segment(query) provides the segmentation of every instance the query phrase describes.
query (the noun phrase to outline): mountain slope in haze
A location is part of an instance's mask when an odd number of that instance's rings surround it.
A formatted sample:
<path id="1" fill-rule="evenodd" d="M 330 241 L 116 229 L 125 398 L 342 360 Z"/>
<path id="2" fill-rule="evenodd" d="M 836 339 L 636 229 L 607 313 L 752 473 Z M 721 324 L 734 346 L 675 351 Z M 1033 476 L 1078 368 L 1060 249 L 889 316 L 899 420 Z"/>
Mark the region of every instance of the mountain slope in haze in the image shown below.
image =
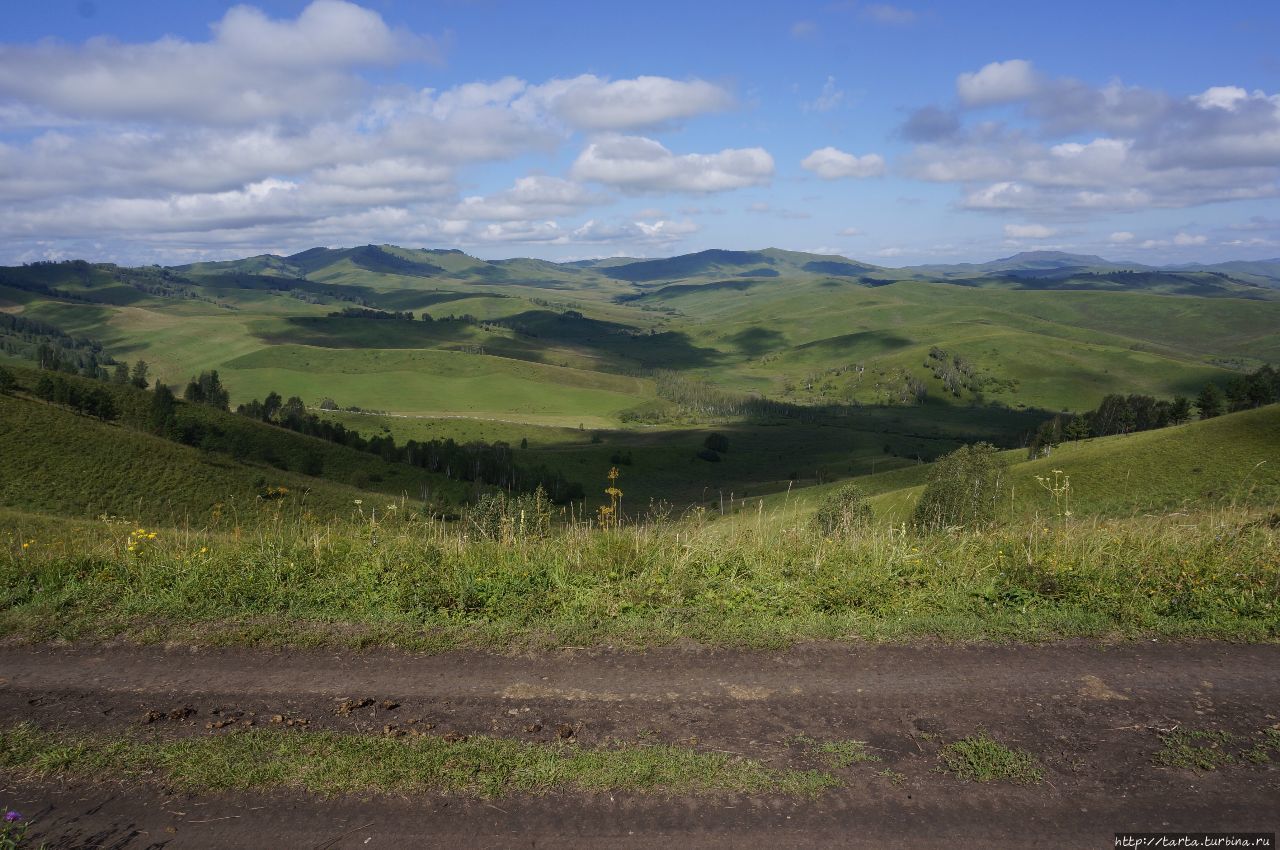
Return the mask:
<path id="1" fill-rule="evenodd" d="M 1115 271 L 1133 269 L 1146 269 L 1151 267 L 1133 263 L 1118 263 L 1093 255 L 1085 255 L 1054 251 L 1028 251 L 981 263 L 930 264 L 903 267 L 895 271 L 916 273 L 927 276 L 950 277 L 967 277 L 1005 272 L 1082 271 Z"/>
<path id="2" fill-rule="evenodd" d="M 1161 294 L 1260 299 L 1275 298 L 1280 287 L 1280 266 L 1274 279 L 1258 272 L 1271 269 L 1267 263 L 1243 263 L 1249 270 L 1226 263 L 1209 266 L 1196 264 L 1161 267 L 1129 262 L 1115 262 L 1093 255 L 1084 255 L 1053 251 L 1030 251 L 983 263 L 938 264 L 905 267 L 895 271 L 966 286 L 1002 286 L 1021 289 L 1059 290 L 1144 291 Z"/>
<path id="3" fill-rule="evenodd" d="M 681 280 L 700 276 L 723 277 L 766 278 L 824 275 L 854 276 L 883 271 L 879 268 L 836 255 L 818 255 L 771 248 L 757 251 L 734 251 L 714 249 L 662 259 L 644 260 L 600 267 L 604 274 L 613 278 L 639 284 Z"/>
<path id="4" fill-rule="evenodd" d="M 239 260 L 199 263 L 171 268 L 173 272 L 202 278 L 231 273 L 286 277 L 341 284 L 357 283 L 362 275 L 471 284 L 538 286 L 556 289 L 595 288 L 608 281 L 647 289 L 655 285 L 735 279 L 842 278 L 872 285 L 903 279 L 932 280 L 960 285 L 1042 289 L 1140 291 L 1209 297 L 1280 298 L 1280 260 L 1156 266 L 1057 251 L 1028 251 L 983 263 L 929 264 L 890 269 L 835 255 L 820 255 L 772 248 L 748 251 L 712 249 L 664 258 L 642 259 L 621 257 L 560 263 L 530 258 L 484 261 L 456 249 L 412 249 L 391 245 L 367 245 L 348 248 L 313 248 L 288 256 L 260 255 Z"/>

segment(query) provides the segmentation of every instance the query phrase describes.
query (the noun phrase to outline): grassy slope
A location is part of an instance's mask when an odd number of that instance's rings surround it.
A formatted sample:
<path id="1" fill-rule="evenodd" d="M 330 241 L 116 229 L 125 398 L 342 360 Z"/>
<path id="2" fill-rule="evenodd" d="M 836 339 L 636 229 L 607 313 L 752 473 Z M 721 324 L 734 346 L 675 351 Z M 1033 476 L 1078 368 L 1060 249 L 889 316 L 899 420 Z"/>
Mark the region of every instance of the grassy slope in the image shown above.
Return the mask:
<path id="1" fill-rule="evenodd" d="M 652 396 L 648 381 L 602 373 L 517 361 L 498 357 L 443 350 L 381 349 L 339 350 L 289 345 L 272 347 L 226 362 L 223 373 L 226 384 L 237 388 L 240 395 L 261 397 L 274 388 L 314 402 L 329 395 L 341 403 L 405 413 L 434 412 L 517 418 L 561 424 L 601 421 Z"/>
<path id="2" fill-rule="evenodd" d="M 255 482 L 262 477 L 272 486 L 288 487 L 294 500 L 301 499 L 317 513 L 349 513 L 354 499 L 372 496 L 356 489 L 294 473 L 238 463 L 225 456 L 208 453 L 78 415 L 42 402 L 0 396 L 0 429 L 10 434 L 0 459 L 0 504 L 12 508 L 77 517 L 90 517 L 104 513 L 149 522 L 208 521 L 216 504 L 223 504 L 228 517 L 236 510 L 249 519 L 260 509 Z"/>
<path id="3" fill-rule="evenodd" d="M 289 489 L 288 505 L 302 504 L 318 515 L 346 515 L 357 498 L 383 503 L 390 497 L 420 498 L 426 492 L 445 501 L 461 501 L 469 491 L 466 486 L 414 467 L 388 463 L 375 456 L 200 406 L 180 405 L 178 411 L 181 423 L 201 423 L 238 436 L 246 457 L 271 457 L 273 465 L 251 460 L 239 461 L 226 454 L 204 451 L 133 430 L 120 424 L 102 422 L 32 398 L 0 394 L 0 431 L 9 434 L 0 457 L 0 506 L 83 518 L 107 513 L 154 521 L 207 520 L 217 503 L 253 515 L 260 510 L 259 482 Z M 137 403 L 131 396 L 148 397 L 126 388 L 112 388 L 122 409 Z M 30 385 L 34 372 L 17 369 L 19 377 Z M 320 468 L 319 476 L 300 473 L 311 464 Z"/>
<path id="4" fill-rule="evenodd" d="M 447 526 L 405 513 L 320 525 L 295 517 L 243 534 L 162 529 L 134 552 L 125 548 L 125 529 L 109 526 L 48 528 L 38 534 L 0 512 L 0 635 L 29 639 L 182 641 L 205 643 L 385 645 L 428 650 L 467 645 L 504 649 L 559 646 L 645 646 L 690 640 L 714 644 L 773 646 L 814 639 L 1044 639 L 1071 636 L 1170 636 L 1269 641 L 1280 635 L 1275 545 L 1278 532 L 1258 512 L 1224 511 L 1184 517 L 1053 524 L 1023 522 L 977 533 L 917 535 L 879 527 L 848 539 L 827 539 L 799 523 L 762 514 L 724 536 L 719 522 L 593 530 L 586 523 L 542 538 L 515 535 L 493 542 L 469 537 L 466 525 Z"/>
<path id="5" fill-rule="evenodd" d="M 783 375 L 794 382 L 815 371 L 856 362 L 883 368 L 905 368 L 925 377 L 921 364 L 930 346 L 939 345 L 978 364 L 984 372 L 1020 381 L 1017 394 L 997 396 L 1010 403 L 1059 408 L 1089 409 L 1107 392 L 1147 392 L 1165 396 L 1192 391 L 1209 378 L 1226 376 L 1206 361 L 1209 356 L 1262 358 L 1280 356 L 1280 304 L 1093 292 L 1032 292 L 974 289 L 914 281 L 873 288 L 856 285 L 770 280 L 744 290 L 697 291 L 661 301 L 700 320 L 690 331 L 694 344 L 737 353 L 732 366 L 712 373 L 717 380 L 776 393 Z M 843 387 L 855 397 L 872 401 L 871 389 Z"/>
<path id="6" fill-rule="evenodd" d="M 1051 457 L 1016 465 L 1012 479 L 1016 487 L 1036 495 L 1025 501 L 1047 507 L 1047 494 L 1035 491 L 1035 476 L 1049 477 L 1058 468 L 1071 476 L 1074 509 L 1090 514 L 1117 514 L 1131 511 L 1166 510 L 1192 503 L 1210 504 L 1248 501 L 1260 505 L 1280 503 L 1280 404 L 1169 428 L 1060 446 Z"/>
<path id="7" fill-rule="evenodd" d="M 1037 482 L 1037 477 L 1052 479 L 1054 469 L 1070 476 L 1071 492 L 1070 508 L 1074 514 L 1112 516 L 1151 511 L 1163 512 L 1181 507 L 1238 503 L 1259 505 L 1280 504 L 1280 404 L 1262 408 L 1142 433 L 1094 439 L 1061 445 L 1050 457 L 1027 461 L 1023 452 L 1009 452 L 1011 495 L 1019 511 L 1033 511 L 1050 515 L 1056 513 L 1051 496 Z M 866 489 L 879 495 L 872 500 L 877 514 L 893 522 L 906 520 L 927 476 L 927 465 L 910 472 L 891 473 Z M 878 485 L 895 476 L 901 486 L 889 491 Z M 816 506 L 818 491 L 808 495 L 807 502 Z"/>

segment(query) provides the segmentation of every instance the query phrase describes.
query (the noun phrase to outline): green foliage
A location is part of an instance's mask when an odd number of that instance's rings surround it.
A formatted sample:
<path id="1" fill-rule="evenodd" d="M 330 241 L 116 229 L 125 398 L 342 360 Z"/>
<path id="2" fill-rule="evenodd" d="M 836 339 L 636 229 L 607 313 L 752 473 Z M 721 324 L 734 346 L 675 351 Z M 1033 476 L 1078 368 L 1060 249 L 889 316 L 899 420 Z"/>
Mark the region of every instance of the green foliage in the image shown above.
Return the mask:
<path id="1" fill-rule="evenodd" d="M 873 514 L 865 493 L 861 486 L 855 483 L 847 483 L 830 492 L 819 505 L 812 519 L 813 526 L 822 534 L 830 537 L 849 538 L 862 531 L 871 522 Z"/>
<path id="2" fill-rule="evenodd" d="M 1215 383 L 1207 383 L 1197 397 L 1196 404 L 1200 419 L 1209 419 L 1221 415 L 1224 408 L 1224 397 L 1222 392 Z"/>
<path id="3" fill-rule="evenodd" d="M 16 388 L 17 384 L 14 374 L 0 365 L 0 393 L 10 393 Z"/>
<path id="4" fill-rule="evenodd" d="M 913 523 L 917 528 L 936 531 L 951 527 L 979 527 L 993 520 L 1004 486 L 1005 464 L 994 447 L 986 442 L 959 448 L 936 462 L 931 469 L 928 482 L 913 512 Z"/>
<path id="5" fill-rule="evenodd" d="M 229 392 L 222 384 L 217 370 L 201 371 L 199 376 L 189 382 L 184 391 L 184 400 L 194 403 L 203 404 L 221 410 L 229 410 Z"/>
<path id="6" fill-rule="evenodd" d="M 171 389 L 166 384 L 158 382 L 152 395 L 149 418 L 149 427 L 152 433 L 169 439 L 176 439 L 179 433 L 176 414 L 177 406 L 176 399 Z"/>
<path id="7" fill-rule="evenodd" d="M 105 388 L 92 381 L 85 382 L 58 374 L 41 374 L 34 387 L 34 394 L 43 400 L 66 406 L 77 412 L 97 418 L 102 421 L 115 420 L 119 414 L 115 399 Z"/>
<path id="8" fill-rule="evenodd" d="M 149 385 L 149 365 L 144 361 L 139 359 L 134 365 L 130 373 L 129 382 L 135 387 L 139 389 L 147 389 Z"/>
<path id="9" fill-rule="evenodd" d="M 1190 419 L 1192 403 L 1187 397 L 1179 395 L 1174 398 L 1170 412 L 1170 419 L 1173 424 L 1181 424 L 1186 422 Z"/>
<path id="10" fill-rule="evenodd" d="M 554 507 L 543 488 L 539 485 L 533 493 L 510 495 L 502 491 L 487 492 L 480 495 L 472 506 L 465 511 L 464 519 L 469 529 L 482 539 L 501 540 L 544 538 L 551 532 L 554 513 Z"/>

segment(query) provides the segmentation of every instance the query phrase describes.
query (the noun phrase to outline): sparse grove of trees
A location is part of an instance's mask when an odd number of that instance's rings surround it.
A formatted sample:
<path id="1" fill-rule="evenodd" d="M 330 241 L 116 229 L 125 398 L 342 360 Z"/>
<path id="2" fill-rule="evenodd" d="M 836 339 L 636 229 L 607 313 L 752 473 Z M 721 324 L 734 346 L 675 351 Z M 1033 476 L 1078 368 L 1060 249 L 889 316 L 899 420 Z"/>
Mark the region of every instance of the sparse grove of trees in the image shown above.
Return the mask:
<path id="1" fill-rule="evenodd" d="M 222 410 L 229 410 L 229 392 L 222 386 L 217 370 L 201 372 L 199 376 L 189 382 L 184 391 L 183 399 L 189 402 L 202 404 Z"/>
<path id="2" fill-rule="evenodd" d="M 112 395 L 104 388 L 96 386 L 85 386 L 75 380 L 68 380 L 60 374 L 43 374 L 36 383 L 34 394 L 43 400 L 67 406 L 76 411 L 105 421 L 117 419 L 119 412 Z"/>

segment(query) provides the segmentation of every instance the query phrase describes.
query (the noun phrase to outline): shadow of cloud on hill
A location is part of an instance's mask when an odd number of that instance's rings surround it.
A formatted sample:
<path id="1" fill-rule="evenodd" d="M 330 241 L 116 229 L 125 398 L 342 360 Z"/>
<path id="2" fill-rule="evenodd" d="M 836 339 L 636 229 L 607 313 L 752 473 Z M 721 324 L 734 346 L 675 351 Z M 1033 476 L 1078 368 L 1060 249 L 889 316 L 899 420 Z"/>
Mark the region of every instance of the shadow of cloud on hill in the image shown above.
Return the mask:
<path id="1" fill-rule="evenodd" d="M 438 321 L 428 322 L 388 319 L 304 316 L 292 316 L 281 319 L 285 327 L 277 326 L 256 331 L 254 336 L 271 345 L 293 344 L 335 349 L 382 348 L 416 349 L 437 347 L 442 344 L 470 342 L 474 336 L 474 328 L 465 322 Z"/>
<path id="2" fill-rule="evenodd" d="M 893 352 L 919 344 L 916 340 L 886 331 L 863 331 L 823 338 L 791 347 L 793 351 L 817 352 L 837 356 L 877 356 Z"/>
<path id="3" fill-rule="evenodd" d="M 789 347 L 786 338 L 778 331 L 760 326 L 752 326 L 727 337 L 727 341 L 732 343 L 744 354 L 754 357 Z"/>
<path id="4" fill-rule="evenodd" d="M 709 283 L 691 284 L 674 284 L 666 285 L 650 291 L 621 296 L 616 299 L 620 303 L 643 300 L 650 301 L 656 301 L 679 297 L 684 295 L 725 291 L 745 291 L 762 284 L 760 280 L 723 280 Z"/>
<path id="5" fill-rule="evenodd" d="M 531 310 L 507 317 L 495 323 L 513 330 L 522 335 L 577 346 L 599 355 L 605 355 L 617 361 L 626 361 L 642 368 L 687 369 L 713 366 L 721 362 L 724 356 L 717 350 L 695 346 L 685 332 L 669 331 L 650 333 L 632 325 L 586 317 L 573 311 L 562 313 L 546 310 Z"/>

